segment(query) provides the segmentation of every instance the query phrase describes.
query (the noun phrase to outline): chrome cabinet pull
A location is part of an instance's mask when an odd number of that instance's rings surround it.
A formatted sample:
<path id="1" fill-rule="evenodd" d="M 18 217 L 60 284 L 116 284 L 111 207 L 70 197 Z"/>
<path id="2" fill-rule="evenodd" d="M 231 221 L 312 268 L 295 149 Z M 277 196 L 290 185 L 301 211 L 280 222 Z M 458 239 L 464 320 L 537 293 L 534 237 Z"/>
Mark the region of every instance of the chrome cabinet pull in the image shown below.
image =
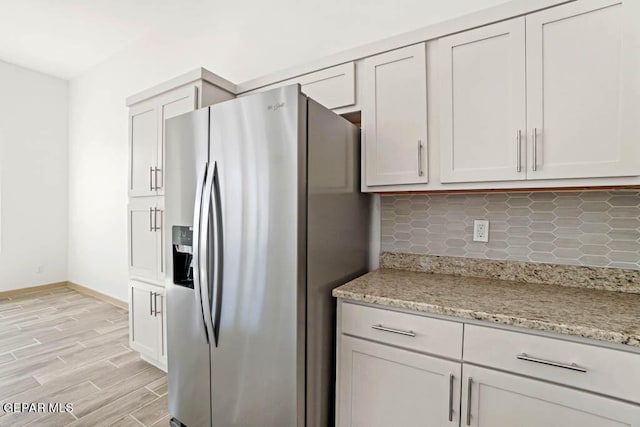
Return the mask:
<path id="1" fill-rule="evenodd" d="M 153 314 L 153 292 L 150 291 L 149 294 L 149 298 L 150 310 L 149 315 L 152 316 Z"/>
<path id="2" fill-rule="evenodd" d="M 419 177 L 424 175 L 422 161 L 422 155 L 423 145 L 421 140 L 418 140 L 418 173 Z"/>
<path id="3" fill-rule="evenodd" d="M 533 128 L 532 132 L 533 146 L 533 153 L 532 160 L 533 166 L 532 164 L 532 169 L 534 172 L 537 171 L 537 128 Z"/>
<path id="4" fill-rule="evenodd" d="M 402 330 L 386 327 L 380 324 L 376 324 L 378 325 L 372 325 L 372 329 L 378 330 L 381 331 L 393 333 L 397 334 L 411 337 L 415 337 L 416 333 L 415 332 L 410 330 L 408 331 Z"/>
<path id="5" fill-rule="evenodd" d="M 161 226 L 158 226 L 158 219 L 157 214 L 162 212 L 161 210 L 157 208 L 153 208 L 153 231 L 161 231 Z"/>
<path id="6" fill-rule="evenodd" d="M 468 377 L 468 385 L 467 406 L 467 415 L 466 422 L 467 426 L 471 426 L 471 408 L 472 388 L 473 381 L 472 377 Z"/>
<path id="7" fill-rule="evenodd" d="M 455 378 L 453 374 L 449 374 L 449 405 L 448 409 L 449 413 L 449 422 L 453 422 L 453 411 L 454 413 L 453 404 L 453 394 L 454 380 Z"/>
<path id="8" fill-rule="evenodd" d="M 155 292 L 153 292 L 153 298 L 154 306 L 153 313 L 154 317 L 157 317 L 158 312 L 157 307 L 157 298 L 159 294 Z"/>
<path id="9" fill-rule="evenodd" d="M 520 354 L 515 357 L 519 360 L 541 364 L 570 370 L 583 373 L 587 373 L 587 369 L 578 365 L 574 363 L 568 364 L 538 358 L 530 356 L 525 353 Z"/>
<path id="10" fill-rule="evenodd" d="M 157 226 L 157 215 L 158 209 L 154 207 L 153 209 L 154 215 L 153 214 L 154 219 L 153 224 L 154 222 L 154 231 L 158 231 L 159 228 Z"/>
<path id="11" fill-rule="evenodd" d="M 521 130 L 517 130 L 517 136 L 516 140 L 517 144 L 517 160 L 516 169 L 517 173 L 520 173 L 522 169 L 521 166 Z"/>
<path id="12" fill-rule="evenodd" d="M 161 226 L 158 226 L 158 222 L 157 215 L 158 212 L 162 212 L 161 210 L 154 207 L 150 207 L 149 210 L 150 232 L 161 231 Z"/>
<path id="13" fill-rule="evenodd" d="M 157 167 L 150 166 L 149 168 L 150 190 L 151 191 L 156 191 L 160 189 L 160 186 L 158 186 L 158 172 L 162 170 L 161 169 Z"/>
<path id="14" fill-rule="evenodd" d="M 158 172 L 162 171 L 161 170 L 160 168 L 156 167 L 154 167 L 153 170 L 154 184 L 155 182 L 154 189 L 155 191 L 160 190 L 161 187 L 160 186 L 158 183 Z"/>

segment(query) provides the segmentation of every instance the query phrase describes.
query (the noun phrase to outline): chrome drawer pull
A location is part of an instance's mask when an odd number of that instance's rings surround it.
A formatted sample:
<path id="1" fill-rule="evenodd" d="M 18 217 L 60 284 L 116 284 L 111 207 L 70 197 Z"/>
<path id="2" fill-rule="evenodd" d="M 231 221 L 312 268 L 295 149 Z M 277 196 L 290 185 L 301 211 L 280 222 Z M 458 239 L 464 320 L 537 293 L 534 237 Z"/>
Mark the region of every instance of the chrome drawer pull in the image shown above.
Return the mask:
<path id="1" fill-rule="evenodd" d="M 566 369 L 579 372 L 586 373 L 587 369 L 580 366 L 574 363 L 568 364 L 556 362 L 538 358 L 532 357 L 524 353 L 520 353 L 522 354 L 517 355 L 517 359 L 530 362 L 542 364 L 555 367 Z"/>
<path id="2" fill-rule="evenodd" d="M 449 394 L 448 411 L 449 415 L 448 419 L 450 423 L 451 422 L 453 421 L 453 415 L 454 411 L 453 404 L 453 392 L 455 376 L 451 373 L 449 376 Z"/>
<path id="3" fill-rule="evenodd" d="M 468 380 L 468 384 L 467 405 L 467 413 L 466 424 L 467 426 L 471 426 L 471 409 L 472 402 L 471 404 L 472 394 L 473 378 L 469 376 Z"/>
<path id="4" fill-rule="evenodd" d="M 387 332 L 398 334 L 411 337 L 415 337 L 416 333 L 410 330 L 408 331 L 391 328 L 386 327 L 380 324 L 376 325 L 372 325 L 372 329 Z"/>

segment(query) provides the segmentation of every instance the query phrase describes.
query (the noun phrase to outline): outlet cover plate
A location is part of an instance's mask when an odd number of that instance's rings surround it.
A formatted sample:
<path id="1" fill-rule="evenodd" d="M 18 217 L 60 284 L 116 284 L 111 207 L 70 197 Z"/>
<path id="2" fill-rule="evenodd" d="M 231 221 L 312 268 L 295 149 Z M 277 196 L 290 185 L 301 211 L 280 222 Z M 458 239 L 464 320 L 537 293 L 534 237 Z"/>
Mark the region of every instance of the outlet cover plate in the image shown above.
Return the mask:
<path id="1" fill-rule="evenodd" d="M 489 220 L 474 220 L 473 235 L 473 241 L 478 242 L 485 242 L 485 243 L 489 241 Z"/>

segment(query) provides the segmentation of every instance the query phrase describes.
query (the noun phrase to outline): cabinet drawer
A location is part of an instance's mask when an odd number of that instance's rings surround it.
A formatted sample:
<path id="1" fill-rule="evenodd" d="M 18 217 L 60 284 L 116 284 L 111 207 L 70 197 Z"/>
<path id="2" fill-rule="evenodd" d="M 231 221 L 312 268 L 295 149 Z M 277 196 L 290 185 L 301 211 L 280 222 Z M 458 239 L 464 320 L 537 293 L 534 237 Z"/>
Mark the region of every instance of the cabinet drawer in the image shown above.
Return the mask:
<path id="1" fill-rule="evenodd" d="M 640 403 L 640 359 L 640 354 L 632 353 L 550 338 L 466 324 L 464 334 L 464 361 L 491 367 L 600 393 Z"/>
<path id="2" fill-rule="evenodd" d="M 462 344 L 463 324 L 388 310 L 375 308 L 349 303 L 342 303 L 342 332 L 348 334 L 409 349 L 460 360 L 462 356 Z"/>

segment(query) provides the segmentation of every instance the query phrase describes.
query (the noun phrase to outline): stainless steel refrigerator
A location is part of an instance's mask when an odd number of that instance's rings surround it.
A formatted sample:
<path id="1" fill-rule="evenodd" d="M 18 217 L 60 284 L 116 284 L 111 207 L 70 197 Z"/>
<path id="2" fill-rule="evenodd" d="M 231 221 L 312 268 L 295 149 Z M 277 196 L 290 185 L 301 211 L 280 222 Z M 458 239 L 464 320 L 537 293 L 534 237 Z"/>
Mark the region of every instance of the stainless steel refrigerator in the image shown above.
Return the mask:
<path id="1" fill-rule="evenodd" d="M 231 100 L 166 121 L 165 241 L 167 310 L 169 409 L 174 424 L 192 427 L 261 427 L 326 426 L 333 425 L 335 304 L 331 296 L 331 289 L 367 271 L 369 216 L 368 197 L 359 191 L 359 132 L 355 126 L 301 93 L 298 84 Z"/>

